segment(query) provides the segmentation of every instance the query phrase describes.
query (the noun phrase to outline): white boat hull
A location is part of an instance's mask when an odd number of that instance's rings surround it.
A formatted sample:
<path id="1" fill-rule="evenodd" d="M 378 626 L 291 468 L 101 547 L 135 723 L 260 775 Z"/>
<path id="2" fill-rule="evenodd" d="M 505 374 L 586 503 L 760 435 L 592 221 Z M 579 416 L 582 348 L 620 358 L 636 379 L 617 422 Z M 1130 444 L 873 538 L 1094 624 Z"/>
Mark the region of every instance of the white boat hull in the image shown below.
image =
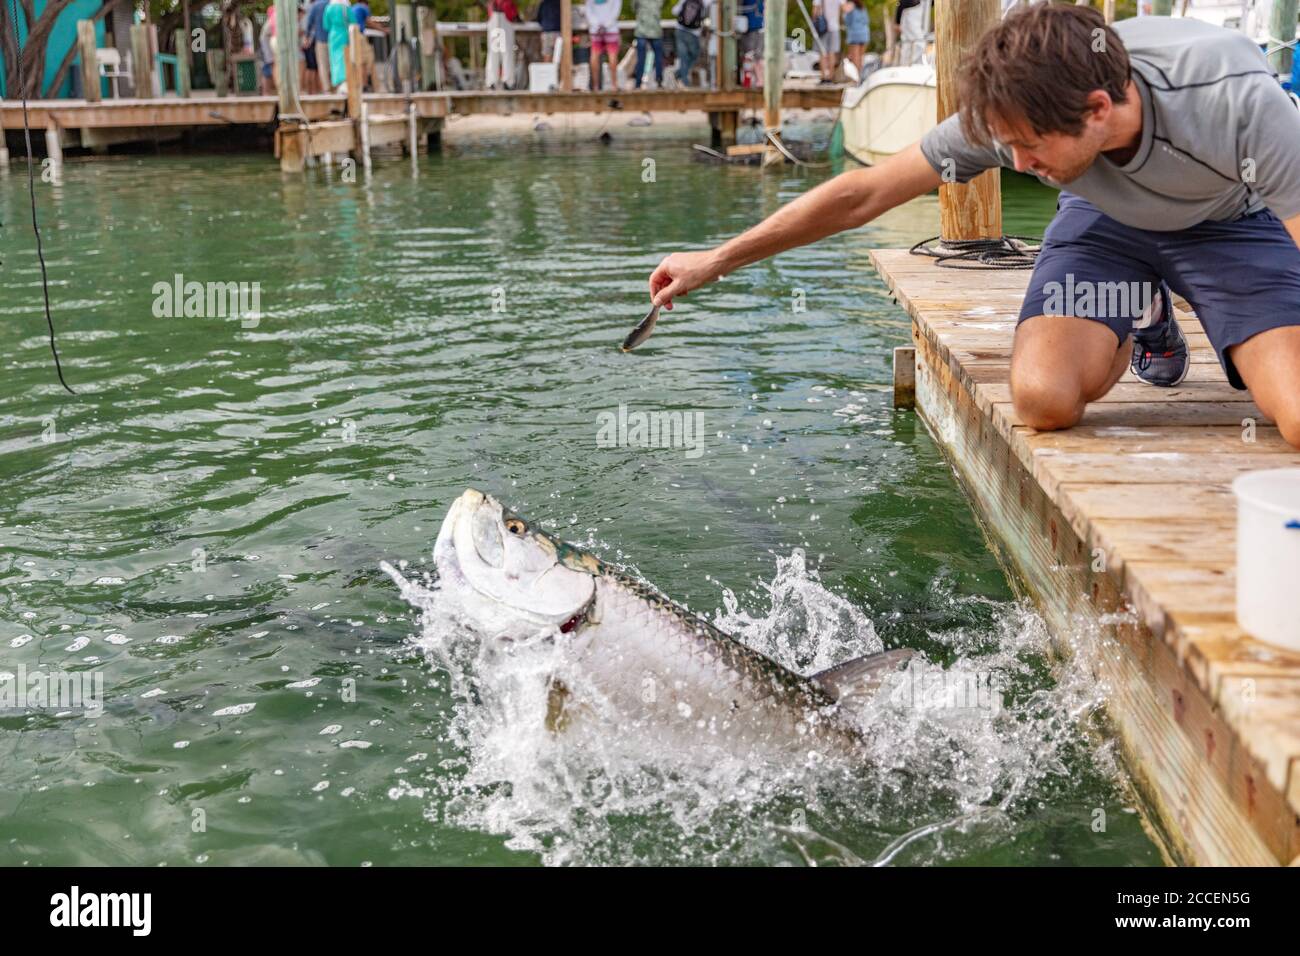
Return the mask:
<path id="1" fill-rule="evenodd" d="M 864 84 L 845 91 L 840 118 L 845 153 L 860 162 L 875 164 L 919 140 L 937 121 L 937 90 L 933 67 L 919 64 L 911 66 L 886 68 L 871 74 Z"/>

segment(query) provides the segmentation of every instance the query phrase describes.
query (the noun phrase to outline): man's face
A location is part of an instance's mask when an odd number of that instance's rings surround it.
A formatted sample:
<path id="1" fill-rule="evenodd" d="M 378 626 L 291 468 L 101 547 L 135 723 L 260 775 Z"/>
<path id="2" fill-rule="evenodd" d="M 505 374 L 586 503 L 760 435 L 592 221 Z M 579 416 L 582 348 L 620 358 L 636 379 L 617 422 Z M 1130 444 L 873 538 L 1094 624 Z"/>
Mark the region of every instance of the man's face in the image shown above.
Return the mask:
<path id="1" fill-rule="evenodd" d="M 1095 115 L 1089 113 L 1079 134 L 1051 133 L 1038 134 L 1022 119 L 1010 121 L 997 117 L 989 117 L 989 128 L 996 139 L 1012 150 L 1016 171 L 1032 173 L 1059 185 L 1068 184 L 1083 174 L 1096 159 L 1106 138 L 1105 128 Z"/>

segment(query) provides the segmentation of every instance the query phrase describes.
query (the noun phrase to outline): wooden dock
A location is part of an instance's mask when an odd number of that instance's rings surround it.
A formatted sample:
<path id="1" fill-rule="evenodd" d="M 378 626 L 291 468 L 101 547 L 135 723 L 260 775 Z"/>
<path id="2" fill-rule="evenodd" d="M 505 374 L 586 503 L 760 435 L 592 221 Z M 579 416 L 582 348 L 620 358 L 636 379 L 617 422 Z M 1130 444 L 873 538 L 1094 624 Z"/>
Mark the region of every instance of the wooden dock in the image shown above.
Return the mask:
<path id="1" fill-rule="evenodd" d="M 1192 348 L 1192 370 L 1182 386 L 1161 390 L 1138 382 L 1130 373 L 1071 430 L 1041 433 L 1021 424 L 1011 404 L 1009 373 L 1014 327 L 1029 275 L 1028 271 L 961 271 L 903 251 L 876 251 L 873 262 L 913 321 L 916 408 L 950 460 L 1010 574 L 1041 609 L 1061 654 L 1082 654 L 1107 692 L 1108 711 L 1129 772 L 1175 861 L 1198 864 L 1300 864 L 1300 656 L 1255 641 L 1238 627 L 1235 616 L 1236 504 L 1229 485 L 1235 476 L 1255 469 L 1300 466 L 1300 458 L 1243 392 L 1232 390 L 1196 318 L 1184 308 L 1176 312 Z"/>
<path id="2" fill-rule="evenodd" d="M 621 111 L 628 113 L 703 111 L 713 121 L 715 144 L 733 144 L 739 112 L 764 109 L 762 89 L 718 90 L 684 89 L 535 93 L 511 91 L 431 92 L 400 94 L 366 94 L 361 97 L 370 116 L 407 117 L 413 112 L 423 134 L 436 133 L 448 117 L 483 115 L 543 115 Z M 274 96 L 214 96 L 197 91 L 187 98 L 29 101 L 27 122 L 32 129 L 58 135 L 63 146 L 101 146 L 133 139 L 147 140 L 154 132 L 230 126 L 270 126 L 279 116 L 279 99 Z M 331 123 L 349 115 L 348 97 L 343 94 L 302 95 L 295 102 L 309 123 Z M 837 85 L 783 89 L 782 104 L 787 109 L 838 108 L 842 91 Z M 4 100 L 0 102 L 0 123 L 6 131 L 23 128 L 23 107 L 18 100 Z"/>

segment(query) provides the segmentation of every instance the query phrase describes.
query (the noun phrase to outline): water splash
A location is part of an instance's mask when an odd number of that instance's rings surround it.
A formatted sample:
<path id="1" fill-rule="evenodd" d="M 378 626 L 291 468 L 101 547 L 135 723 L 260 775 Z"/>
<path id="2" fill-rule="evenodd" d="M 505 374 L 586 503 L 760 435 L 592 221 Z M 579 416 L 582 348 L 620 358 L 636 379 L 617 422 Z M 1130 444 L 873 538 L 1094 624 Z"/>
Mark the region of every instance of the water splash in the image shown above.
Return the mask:
<path id="1" fill-rule="evenodd" d="M 433 581 L 414 583 L 386 567 L 421 617 L 414 645 L 447 680 L 451 701 L 444 739 L 461 756 L 446 762 L 430 787 L 402 792 L 426 800 L 428 819 L 505 836 L 506 845 L 550 864 L 653 863 L 839 865 L 944 862 L 994 847 L 1016 826 L 1017 818 L 1082 760 L 1091 760 L 1083 725 L 1102 697 L 1083 667 L 1063 663 L 1048 671 L 1048 634 L 1039 616 L 1021 603 L 942 595 L 955 606 L 978 601 L 992 623 L 930 632 L 928 652 L 856 710 L 871 759 L 857 766 L 755 763 L 716 753 L 706 762 L 689 759 L 663 739 L 627 728 L 563 652 L 564 643 L 540 638 L 512 645 L 478 640 L 467 625 L 454 592 Z M 769 606 L 746 609 L 731 591 L 724 591 L 717 626 L 790 668 L 807 673 L 882 648 L 872 621 L 861 609 L 826 587 L 799 551 L 777 559 L 774 577 L 762 585 Z M 546 726 L 550 689 L 558 675 L 575 698 L 586 699 L 595 718 L 574 732 L 552 733 Z"/>

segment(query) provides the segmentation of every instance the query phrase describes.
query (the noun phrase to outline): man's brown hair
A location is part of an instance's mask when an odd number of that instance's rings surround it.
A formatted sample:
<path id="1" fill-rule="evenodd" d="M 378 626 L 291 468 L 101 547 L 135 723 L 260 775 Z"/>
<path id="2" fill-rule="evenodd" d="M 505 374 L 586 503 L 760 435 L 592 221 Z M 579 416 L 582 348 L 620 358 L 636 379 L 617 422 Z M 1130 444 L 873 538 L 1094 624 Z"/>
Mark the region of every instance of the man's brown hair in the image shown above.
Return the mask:
<path id="1" fill-rule="evenodd" d="M 1092 8 L 1047 2 L 1014 12 L 988 30 L 980 39 L 960 72 L 959 89 L 962 129 L 969 142 L 984 145 L 992 139 L 988 116 L 1013 123 L 1022 119 L 1039 135 L 1053 132 L 1076 135 L 1081 131 L 1089 93 L 1104 89 L 1115 103 L 1125 102 L 1130 73 L 1129 56 L 1118 36 L 1105 22 L 1102 14 Z"/>

